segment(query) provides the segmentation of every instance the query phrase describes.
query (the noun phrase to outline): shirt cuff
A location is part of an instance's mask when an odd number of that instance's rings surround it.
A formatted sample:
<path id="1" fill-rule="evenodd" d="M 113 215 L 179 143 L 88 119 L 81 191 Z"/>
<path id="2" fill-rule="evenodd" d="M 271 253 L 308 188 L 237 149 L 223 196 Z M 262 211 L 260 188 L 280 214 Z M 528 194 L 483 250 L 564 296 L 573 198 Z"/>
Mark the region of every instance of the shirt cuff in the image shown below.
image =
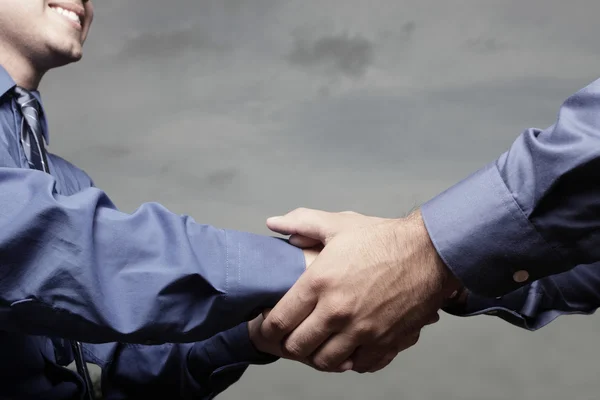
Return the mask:
<path id="1" fill-rule="evenodd" d="M 443 309 L 446 313 L 460 317 L 468 317 L 480 315 L 485 315 L 496 316 L 513 325 L 527 330 L 534 331 L 539 329 L 545 326 L 564 313 L 556 310 L 546 310 L 548 303 L 552 300 L 552 296 L 545 292 L 544 287 L 538 286 L 537 282 L 529 286 L 521 288 L 504 296 L 493 298 L 481 296 L 473 293 L 469 293 L 466 300 L 463 304 L 452 305 Z"/>
<path id="2" fill-rule="evenodd" d="M 470 292 L 488 297 L 493 297 L 509 293 L 528 283 L 555 272 L 548 269 L 547 265 L 558 266 L 559 255 L 543 238 L 525 215 L 504 183 L 495 162 L 487 166 L 424 204 L 421 210 L 424 222 L 435 248 L 446 265 Z"/>
<path id="3" fill-rule="evenodd" d="M 258 364 L 263 365 L 271 363 L 279 359 L 278 357 L 263 353 L 258 351 L 250 340 L 247 323 L 243 323 L 204 341 L 195 344 L 188 354 L 188 370 L 191 376 L 204 390 L 214 394 L 220 393 L 234 383 L 238 381 L 250 364 Z"/>
<path id="4" fill-rule="evenodd" d="M 230 299 L 234 300 L 236 304 L 230 304 L 231 309 L 255 309 L 244 319 L 249 320 L 267 308 L 272 308 L 294 284 L 306 269 L 306 263 L 303 251 L 283 239 L 235 231 L 227 231 L 227 277 L 230 290 Z"/>
<path id="5" fill-rule="evenodd" d="M 203 342 L 196 343 L 193 347 L 188 358 L 190 369 L 194 369 L 201 374 L 212 373 L 220 368 L 232 365 L 245 364 L 267 364 L 278 360 L 278 357 L 258 351 L 250 340 L 247 323 L 243 323 L 227 331 L 221 333 Z"/>

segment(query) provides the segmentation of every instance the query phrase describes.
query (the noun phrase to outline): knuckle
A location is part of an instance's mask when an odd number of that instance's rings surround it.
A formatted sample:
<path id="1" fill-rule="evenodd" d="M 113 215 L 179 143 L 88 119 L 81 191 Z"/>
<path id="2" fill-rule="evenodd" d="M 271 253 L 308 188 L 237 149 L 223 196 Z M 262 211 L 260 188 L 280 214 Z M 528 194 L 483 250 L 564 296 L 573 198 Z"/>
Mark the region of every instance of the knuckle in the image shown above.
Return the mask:
<path id="1" fill-rule="evenodd" d="M 300 216 L 304 215 L 309 211 L 307 208 L 303 207 L 300 207 L 293 210 L 289 213 L 287 214 L 290 216 Z"/>
<path id="2" fill-rule="evenodd" d="M 315 296 L 315 293 L 319 291 L 310 287 L 309 286 L 308 290 L 301 290 L 297 291 L 295 298 L 295 302 L 300 306 L 306 306 L 310 304 L 312 304 L 316 301 L 318 297 Z"/>
<path id="3" fill-rule="evenodd" d="M 357 212 L 353 211 L 349 211 L 351 210 L 347 211 L 340 212 L 340 214 L 353 215 L 360 215 Z"/>
<path id="4" fill-rule="evenodd" d="M 325 305 L 328 322 L 334 325 L 338 326 L 342 326 L 347 325 L 351 322 L 352 318 L 352 311 L 351 307 L 346 304 L 342 302 L 337 302 L 333 301 Z"/>
<path id="5" fill-rule="evenodd" d="M 394 337 L 394 332 L 389 329 L 386 325 L 382 324 L 378 321 L 367 321 L 367 324 L 365 328 L 368 339 L 374 344 L 372 345 L 383 346 L 388 345 L 393 341 Z"/>
<path id="6" fill-rule="evenodd" d="M 288 341 L 284 344 L 283 348 L 286 353 L 289 357 L 297 360 L 303 358 L 303 351 L 301 347 L 298 343 L 292 341 Z"/>
<path id="7" fill-rule="evenodd" d="M 355 324 L 353 331 L 353 335 L 359 339 L 364 340 L 372 339 L 376 336 L 376 332 L 372 324 L 362 322 Z"/>
<path id="8" fill-rule="evenodd" d="M 321 291 L 326 288 L 330 286 L 330 279 L 324 275 L 322 274 L 312 274 L 308 279 L 308 285 L 312 292 L 313 291 Z"/>
<path id="9" fill-rule="evenodd" d="M 332 364 L 332 360 L 328 359 L 329 358 L 323 357 L 318 356 L 313 359 L 313 363 L 316 368 L 321 371 L 331 371 L 337 366 Z"/>
<path id="10" fill-rule="evenodd" d="M 385 348 L 385 349 L 394 348 L 396 343 L 398 342 L 398 339 L 394 338 L 393 336 L 387 335 L 386 336 L 380 337 L 380 338 L 377 342 L 380 347 Z"/>
<path id="11" fill-rule="evenodd" d="M 268 331 L 277 334 L 285 333 L 288 328 L 288 323 L 281 315 L 271 312 L 267 319 L 264 323 Z"/>

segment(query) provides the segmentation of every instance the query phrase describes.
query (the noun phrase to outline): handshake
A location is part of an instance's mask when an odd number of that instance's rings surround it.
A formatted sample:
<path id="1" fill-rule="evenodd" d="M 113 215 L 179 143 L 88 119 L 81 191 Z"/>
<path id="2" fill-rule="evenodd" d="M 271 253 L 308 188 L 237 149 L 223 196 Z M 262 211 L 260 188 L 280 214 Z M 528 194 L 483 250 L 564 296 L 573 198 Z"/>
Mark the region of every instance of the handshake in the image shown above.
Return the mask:
<path id="1" fill-rule="evenodd" d="M 457 295 L 460 284 L 439 257 L 429 237 L 419 211 L 400 219 L 388 219 L 364 216 L 353 212 L 331 213 L 307 209 L 298 209 L 284 216 L 271 218 L 266 223 L 273 232 L 291 236 L 288 242 L 304 250 L 307 270 L 276 306 L 249 322 L 250 339 L 259 351 L 304 363 L 320 371 L 341 372 L 352 370 L 360 373 L 377 371 L 385 367 L 402 351 L 416 344 L 423 326 L 439 321 L 438 312 L 446 300 Z"/>

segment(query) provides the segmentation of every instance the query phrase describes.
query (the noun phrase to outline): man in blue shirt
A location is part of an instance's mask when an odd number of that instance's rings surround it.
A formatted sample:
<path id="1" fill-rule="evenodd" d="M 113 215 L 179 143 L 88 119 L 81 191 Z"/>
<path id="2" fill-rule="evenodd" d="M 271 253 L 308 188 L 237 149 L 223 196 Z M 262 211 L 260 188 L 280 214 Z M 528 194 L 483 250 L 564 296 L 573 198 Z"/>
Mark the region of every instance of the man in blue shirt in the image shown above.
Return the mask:
<path id="1" fill-rule="evenodd" d="M 0 399 L 70 399 L 91 398 L 91 389 L 85 363 L 95 363 L 103 369 L 102 384 L 103 398 L 212 398 L 237 380 L 250 363 L 262 364 L 274 361 L 256 327 L 260 320 L 254 319 L 250 334 L 247 322 L 266 308 L 272 307 L 304 271 L 314 252 L 304 252 L 282 240 L 201 225 L 189 217 L 176 215 L 157 204 L 145 204 L 131 215 L 120 212 L 83 171 L 45 150 L 49 130 L 37 87 L 46 71 L 81 59 L 83 44 L 92 22 L 93 12 L 91 1 L 2 0 L 0 8 Z M 78 372 L 65 368 L 75 360 Z"/>
<path id="2" fill-rule="evenodd" d="M 528 129 L 498 159 L 429 201 L 406 218 L 384 219 L 349 213 L 331 213 L 302 209 L 267 221 L 272 230 L 291 235 L 290 242 L 302 246 L 323 242 L 326 246 L 315 262 L 271 312 L 262 328 L 267 339 L 280 342 L 291 357 L 301 359 L 309 358 L 320 369 L 328 370 L 350 360 L 353 369 L 360 372 L 375 371 L 384 367 L 403 349 L 417 342 L 421 327 L 441 308 L 459 315 L 494 314 L 526 329 L 538 329 L 562 314 L 594 312 L 600 305 L 600 79 L 569 97 L 561 107 L 557 121 L 547 129 Z"/>

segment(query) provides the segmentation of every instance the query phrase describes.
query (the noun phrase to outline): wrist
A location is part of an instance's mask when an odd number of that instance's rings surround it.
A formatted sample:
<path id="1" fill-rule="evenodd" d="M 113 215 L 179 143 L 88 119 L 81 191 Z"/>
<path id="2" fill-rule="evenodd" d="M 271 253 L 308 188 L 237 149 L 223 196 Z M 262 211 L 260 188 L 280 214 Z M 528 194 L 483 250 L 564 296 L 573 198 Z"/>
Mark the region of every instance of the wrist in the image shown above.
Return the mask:
<path id="1" fill-rule="evenodd" d="M 434 281 L 437 282 L 441 291 L 443 298 L 448 298 L 453 295 L 458 296 L 458 292 L 463 287 L 461 283 L 442 259 L 438 253 L 430 237 L 422 217 L 420 209 L 418 209 L 403 220 L 410 226 L 410 235 L 414 238 L 420 260 L 420 264 L 427 268 L 431 274 Z"/>

